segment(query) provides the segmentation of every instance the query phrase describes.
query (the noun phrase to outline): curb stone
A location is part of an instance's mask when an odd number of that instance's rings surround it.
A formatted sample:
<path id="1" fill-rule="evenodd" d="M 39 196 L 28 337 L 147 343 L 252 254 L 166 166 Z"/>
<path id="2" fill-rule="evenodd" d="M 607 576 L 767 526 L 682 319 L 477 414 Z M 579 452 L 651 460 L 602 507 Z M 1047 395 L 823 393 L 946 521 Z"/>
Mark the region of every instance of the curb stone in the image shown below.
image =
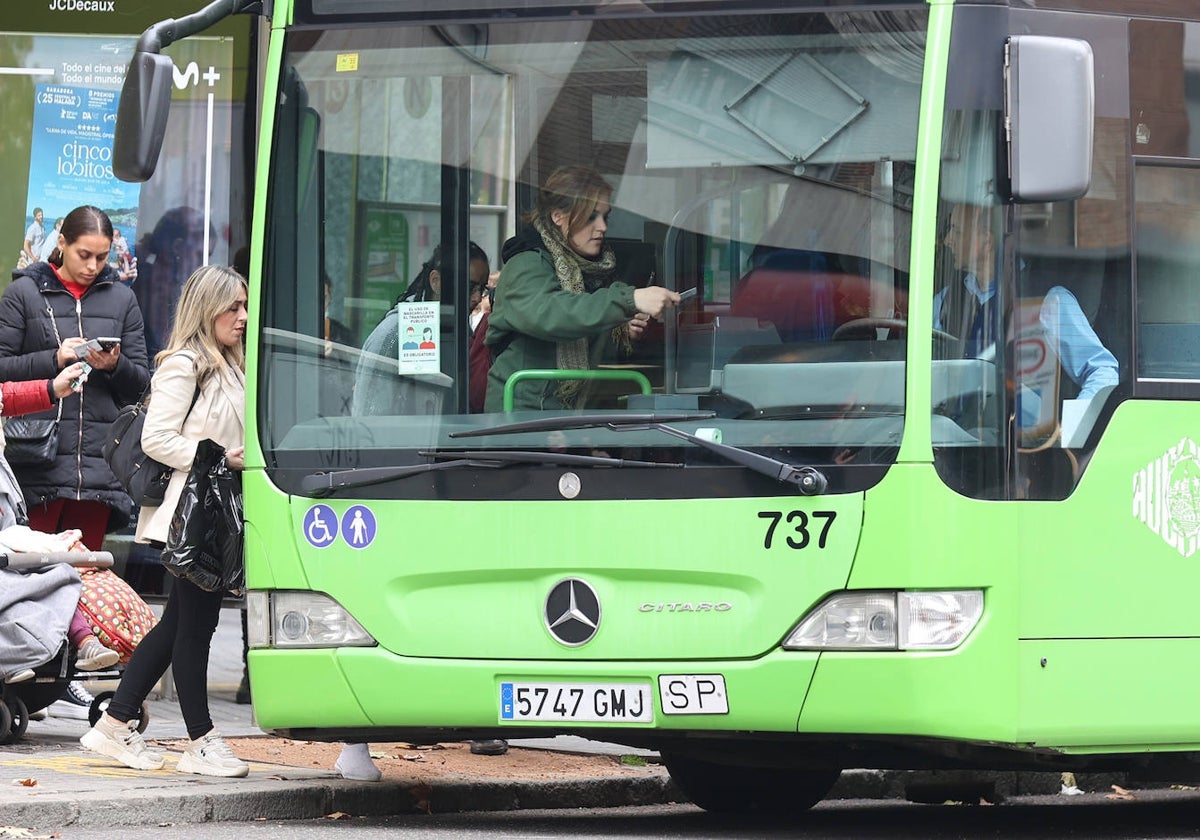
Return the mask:
<path id="1" fill-rule="evenodd" d="M 132 790 L 117 798 L 103 792 L 45 794 L 16 802 L 0 802 L 0 825 L 36 826 L 43 828 L 84 827 L 88 828 L 318 818 L 338 811 L 359 816 L 377 816 L 425 811 L 431 813 L 649 805 L 685 801 L 664 770 L 639 777 L 498 782 L 467 779 L 414 784 L 393 782 L 364 783 L 339 780 L 244 780 L 215 787 L 178 790 Z"/>

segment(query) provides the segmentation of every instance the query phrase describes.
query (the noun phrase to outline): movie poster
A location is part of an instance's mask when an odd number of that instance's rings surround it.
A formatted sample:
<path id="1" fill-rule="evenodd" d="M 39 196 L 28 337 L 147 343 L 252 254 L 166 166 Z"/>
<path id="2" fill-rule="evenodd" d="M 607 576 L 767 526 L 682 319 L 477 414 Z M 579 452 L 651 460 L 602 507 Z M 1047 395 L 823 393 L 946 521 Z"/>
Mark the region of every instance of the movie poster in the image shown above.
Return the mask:
<path id="1" fill-rule="evenodd" d="M 116 89 L 54 84 L 39 84 L 36 88 L 28 189 L 26 229 L 33 223 L 35 210 L 41 210 L 45 237 L 57 240 L 55 222 L 80 205 L 95 205 L 106 212 L 121 235 L 109 259 L 119 271 L 128 269 L 133 257 L 132 245 L 137 239 L 136 230 L 140 185 L 119 181 L 112 172 L 112 144 L 120 91 Z"/>

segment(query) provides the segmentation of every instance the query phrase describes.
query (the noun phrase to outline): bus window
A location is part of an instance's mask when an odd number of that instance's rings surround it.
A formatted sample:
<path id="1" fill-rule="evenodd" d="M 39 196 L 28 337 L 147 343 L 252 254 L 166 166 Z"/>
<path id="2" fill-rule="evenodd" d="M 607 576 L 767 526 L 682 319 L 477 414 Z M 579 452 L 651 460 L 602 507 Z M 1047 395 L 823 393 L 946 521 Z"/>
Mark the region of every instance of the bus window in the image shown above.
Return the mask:
<path id="1" fill-rule="evenodd" d="M 1138 339 L 1137 374 L 1139 382 L 1200 382 L 1200 258 L 1194 245 L 1200 238 L 1200 169 L 1146 164 L 1136 167 L 1137 284 L 1137 321 Z"/>
<path id="2" fill-rule="evenodd" d="M 261 410 L 268 461 L 303 469 L 424 464 L 427 452 L 465 450 L 450 433 L 565 408 L 553 399 L 531 403 L 524 394 L 555 395 L 571 347 L 552 334 L 539 361 L 488 379 L 483 414 L 468 410 L 478 368 L 468 363 L 479 281 L 474 266 L 499 274 L 487 336 L 505 321 L 507 265 L 522 255 L 504 243 L 525 234 L 537 191 L 561 166 L 588 166 L 611 188 L 606 238 L 617 264 L 611 282 L 697 293 L 626 343 L 620 318 L 590 338 L 607 344 L 579 376 L 589 384 L 573 411 L 675 410 L 716 416 L 724 442 L 808 464 L 836 465 L 838 487 L 862 489 L 880 480 L 895 457 L 903 431 L 904 335 L 923 15 L 846 14 L 725 15 L 719 36 L 685 16 L 666 30 L 648 20 L 578 19 L 449 29 L 433 40 L 421 25 L 289 33 L 277 116 L 267 242 L 272 269 L 264 287 Z M 658 431 L 592 431 L 498 440 L 497 446 L 627 454 L 644 462 L 689 463 L 711 457 Z M 705 492 L 663 472 L 654 493 Z M 422 482 L 404 482 L 388 492 L 429 493 Z M 500 331 L 488 345 L 496 355 L 512 346 Z M 839 327 L 866 319 L 882 321 L 841 335 Z M 913 29 L 911 39 L 895 38 L 892 23 Z"/>
<path id="3" fill-rule="evenodd" d="M 1120 303 L 1129 300 L 1129 239 L 1121 214 L 1124 192 L 1105 180 L 1081 201 L 1007 206 L 988 175 L 991 123 L 986 112 L 951 118 L 947 141 L 968 154 L 948 154 L 942 204 L 934 315 L 934 460 L 944 481 L 963 494 L 983 498 L 1060 499 L 1074 489 L 1116 398 L 1112 397 L 1121 380 L 1121 359 L 1129 359 L 1127 330 L 1121 330 Z M 1123 123 L 1099 120 L 1096 167 L 1107 171 L 1127 149 L 1119 140 Z"/>

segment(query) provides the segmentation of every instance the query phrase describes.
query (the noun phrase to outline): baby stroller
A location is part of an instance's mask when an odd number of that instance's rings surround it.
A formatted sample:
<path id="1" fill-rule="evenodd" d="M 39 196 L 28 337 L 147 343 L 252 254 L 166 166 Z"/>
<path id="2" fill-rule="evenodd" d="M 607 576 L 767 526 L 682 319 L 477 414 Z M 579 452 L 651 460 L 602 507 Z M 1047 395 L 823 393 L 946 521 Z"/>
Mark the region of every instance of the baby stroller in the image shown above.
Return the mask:
<path id="1" fill-rule="evenodd" d="M 72 680 L 118 679 L 122 669 L 119 664 L 106 670 L 78 671 L 75 667 L 76 650 L 65 640 L 49 658 L 32 668 L 34 677 L 15 682 L 0 684 L 0 744 L 8 744 L 20 739 L 26 732 L 31 714 L 40 711 L 64 696 Z M 82 569 L 112 567 L 113 561 L 112 553 L 101 551 L 40 552 L 0 552 L 0 570 L 31 571 L 62 564 Z M 93 726 L 114 694 L 110 690 L 97 695 L 89 710 L 88 719 Z M 75 603 L 58 595 L 58 601 L 47 604 L 48 608 L 60 611 L 67 607 L 74 611 Z M 144 705 L 138 720 L 138 731 L 144 731 L 150 719 Z M 29 575 L 35 579 L 41 575 Z"/>

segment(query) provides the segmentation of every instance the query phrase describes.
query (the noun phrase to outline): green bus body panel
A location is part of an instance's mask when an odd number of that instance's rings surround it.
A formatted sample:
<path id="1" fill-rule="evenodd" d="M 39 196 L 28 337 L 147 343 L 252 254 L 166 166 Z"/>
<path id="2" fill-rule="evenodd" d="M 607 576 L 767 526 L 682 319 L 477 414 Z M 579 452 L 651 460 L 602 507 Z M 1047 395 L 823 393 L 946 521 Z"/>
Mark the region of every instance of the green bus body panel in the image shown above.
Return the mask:
<path id="1" fill-rule="evenodd" d="M 375 647 L 330 651 L 255 650 L 250 652 L 256 721 L 263 729 L 365 727 L 494 727 L 500 724 L 500 681 L 510 679 L 550 682 L 649 683 L 655 691 L 654 723 L 621 725 L 626 727 L 689 730 L 793 731 L 817 654 L 777 651 L 754 661 L 698 662 L 689 660 L 632 662 L 625 665 L 580 661 L 565 669 L 561 663 L 514 661 L 445 660 L 400 657 Z M 731 712 L 727 715 L 663 715 L 656 680 L 661 674 L 723 673 Z M 562 729 L 563 723 L 522 721 L 512 725 L 527 728 Z M 321 703 L 314 703 L 310 692 L 295 690 L 298 685 L 321 685 Z M 572 728 L 604 728 L 607 724 L 571 723 Z"/>
<path id="2" fill-rule="evenodd" d="M 1200 638 L 1179 639 L 1093 639 L 1021 641 L 1019 648 L 1020 705 L 1022 710 L 1020 737 L 1039 745 L 1050 745 L 1074 752 L 1105 752 L 1136 751 L 1140 745 L 1179 750 L 1200 750 L 1200 693 L 1188 675 L 1200 657 Z"/>
<path id="3" fill-rule="evenodd" d="M 983 589 L 985 594 L 984 616 L 967 640 L 956 650 L 923 652 L 826 652 L 820 659 L 799 725 L 800 731 L 903 735 L 1014 742 L 1017 689 L 1015 674 L 1015 565 L 1006 549 L 1005 511 L 1017 514 L 1016 505 L 974 500 L 957 495 L 943 484 L 929 464 L 894 465 L 883 482 L 866 494 L 863 538 L 847 589 Z"/>
<path id="4" fill-rule="evenodd" d="M 1125 401 L 1117 408 L 1074 494 L 1063 502 L 1022 505 L 1016 532 L 1022 539 L 1013 558 L 1020 563 L 1022 595 L 1019 633 L 1024 638 L 1200 637 L 1200 619 L 1195 596 L 1200 590 L 1200 554 L 1194 554 L 1196 539 L 1179 541 L 1165 526 L 1171 517 L 1171 502 L 1166 486 L 1151 487 L 1145 506 L 1149 521 L 1143 521 L 1136 504 L 1138 476 L 1156 474 L 1160 483 L 1169 480 L 1170 451 L 1184 440 L 1200 437 L 1195 406 L 1187 402 Z M 1197 503 L 1179 499 L 1194 517 Z"/>
<path id="5" fill-rule="evenodd" d="M 291 522 L 286 533 L 272 532 L 266 565 L 252 561 L 249 586 L 306 587 L 332 595 L 388 651 L 408 657 L 575 660 L 676 659 L 700 654 L 710 659 L 753 658 L 774 649 L 807 609 L 825 594 L 844 587 L 861 533 L 862 494 L 835 497 L 621 502 L 452 502 L 370 501 L 379 530 L 371 546 L 354 550 L 342 537 L 320 550 L 301 538 L 302 521 L 314 501 L 296 497 L 284 516 L 258 516 L 257 521 Z M 596 590 L 603 614 L 595 637 L 581 648 L 568 648 L 554 640 L 546 628 L 543 608 L 550 588 L 566 577 L 582 578 Z M 789 546 L 803 541 L 796 522 L 807 518 L 810 537 L 804 549 Z M 331 499 L 326 502 L 340 518 L 352 503 Z M 763 546 L 773 519 L 759 514 L 779 514 L 770 549 Z M 269 494 L 266 488 L 255 487 L 256 500 Z M 820 530 L 829 524 L 822 549 Z"/>

